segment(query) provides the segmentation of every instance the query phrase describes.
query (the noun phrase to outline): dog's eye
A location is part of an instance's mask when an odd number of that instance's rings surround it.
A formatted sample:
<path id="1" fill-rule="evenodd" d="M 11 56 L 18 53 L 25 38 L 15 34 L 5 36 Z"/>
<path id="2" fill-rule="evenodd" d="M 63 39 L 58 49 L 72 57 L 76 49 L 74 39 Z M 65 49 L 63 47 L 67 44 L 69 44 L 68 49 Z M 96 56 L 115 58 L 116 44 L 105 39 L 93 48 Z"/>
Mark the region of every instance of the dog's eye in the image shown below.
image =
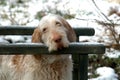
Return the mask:
<path id="1" fill-rule="evenodd" d="M 54 23 L 58 26 L 61 26 L 61 23 L 56 21 L 56 23 Z"/>
<path id="2" fill-rule="evenodd" d="M 46 32 L 47 30 L 47 28 L 43 28 L 43 30 L 41 31 Z"/>

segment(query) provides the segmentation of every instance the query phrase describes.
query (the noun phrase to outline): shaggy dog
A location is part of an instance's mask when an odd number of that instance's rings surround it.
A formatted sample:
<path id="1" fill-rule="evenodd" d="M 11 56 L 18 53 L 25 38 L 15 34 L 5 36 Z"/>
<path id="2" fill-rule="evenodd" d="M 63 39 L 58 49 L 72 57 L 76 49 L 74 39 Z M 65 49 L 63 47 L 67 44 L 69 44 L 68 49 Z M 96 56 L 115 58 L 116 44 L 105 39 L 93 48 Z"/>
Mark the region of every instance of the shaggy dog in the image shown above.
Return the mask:
<path id="1" fill-rule="evenodd" d="M 72 61 L 68 54 L 64 55 L 63 54 L 49 55 L 41 54 L 43 55 L 1 55 L 0 58 L 0 80 L 72 80 L 72 70 L 73 66 Z M 48 48 L 49 51 L 52 52 L 50 51 L 62 50 L 62 48 L 68 47 L 70 42 L 74 42 L 76 41 L 76 37 L 75 33 L 71 27 L 66 20 L 61 17 L 57 15 L 47 15 L 41 19 L 40 23 L 36 29 L 34 31 L 32 37 L 32 42 L 35 43 L 41 43 L 45 44 Z"/>

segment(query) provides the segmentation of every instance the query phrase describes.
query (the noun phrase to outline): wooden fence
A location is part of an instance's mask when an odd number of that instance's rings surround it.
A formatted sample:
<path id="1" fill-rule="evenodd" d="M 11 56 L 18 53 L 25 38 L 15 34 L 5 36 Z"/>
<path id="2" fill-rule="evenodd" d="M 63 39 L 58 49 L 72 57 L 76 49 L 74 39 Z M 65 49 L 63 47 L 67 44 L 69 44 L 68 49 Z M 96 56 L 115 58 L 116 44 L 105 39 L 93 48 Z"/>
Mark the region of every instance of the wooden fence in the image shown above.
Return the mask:
<path id="1" fill-rule="evenodd" d="M 93 36 L 95 32 L 93 28 L 74 28 L 75 31 L 77 35 L 78 40 L 77 38 L 77 40 L 78 42 L 74 43 L 70 43 L 70 46 L 67 48 L 60 51 L 56 51 L 51 53 L 49 53 L 47 47 L 45 45 L 38 43 L 25 43 L 17 44 L 13 43 L 9 44 L 0 44 L 0 52 L 1 56 L 3 54 L 7 54 L 5 55 L 10 54 L 8 55 L 15 54 L 33 54 L 31 53 L 38 54 L 50 54 L 50 55 L 58 53 L 67 54 L 72 54 L 73 61 L 74 65 L 73 76 L 73 80 L 88 80 L 88 54 L 101 54 L 105 53 L 105 47 L 104 45 L 99 43 L 83 42 L 79 42 L 79 35 L 80 36 Z M 34 28 L 34 27 L 18 26 L 0 26 L 0 35 L 32 35 Z"/>

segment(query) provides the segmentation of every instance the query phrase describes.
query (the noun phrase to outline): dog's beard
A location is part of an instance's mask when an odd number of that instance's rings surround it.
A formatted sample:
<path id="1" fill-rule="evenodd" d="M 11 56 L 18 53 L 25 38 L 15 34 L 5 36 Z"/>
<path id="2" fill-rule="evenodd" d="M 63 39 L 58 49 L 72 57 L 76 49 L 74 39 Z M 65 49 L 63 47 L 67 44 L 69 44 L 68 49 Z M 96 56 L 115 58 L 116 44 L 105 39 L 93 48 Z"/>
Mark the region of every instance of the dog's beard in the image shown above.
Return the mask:
<path id="1" fill-rule="evenodd" d="M 56 51 L 60 49 L 65 48 L 69 46 L 69 42 L 67 38 L 62 38 L 61 42 L 59 43 L 57 43 L 51 40 L 51 41 L 48 40 L 46 44 L 48 47 L 49 52 Z"/>

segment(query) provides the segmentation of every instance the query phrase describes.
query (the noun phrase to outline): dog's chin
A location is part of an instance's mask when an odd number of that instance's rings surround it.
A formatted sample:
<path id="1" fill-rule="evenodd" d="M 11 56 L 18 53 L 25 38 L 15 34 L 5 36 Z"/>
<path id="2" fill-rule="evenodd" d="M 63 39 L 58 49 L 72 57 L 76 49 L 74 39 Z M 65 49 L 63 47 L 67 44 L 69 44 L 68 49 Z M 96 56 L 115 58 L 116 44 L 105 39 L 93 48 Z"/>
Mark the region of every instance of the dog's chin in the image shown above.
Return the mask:
<path id="1" fill-rule="evenodd" d="M 66 48 L 70 45 L 68 44 L 63 44 L 65 45 L 61 44 L 57 44 L 53 46 L 49 46 L 48 48 L 49 52 L 51 52 L 61 50 L 64 48 Z"/>

